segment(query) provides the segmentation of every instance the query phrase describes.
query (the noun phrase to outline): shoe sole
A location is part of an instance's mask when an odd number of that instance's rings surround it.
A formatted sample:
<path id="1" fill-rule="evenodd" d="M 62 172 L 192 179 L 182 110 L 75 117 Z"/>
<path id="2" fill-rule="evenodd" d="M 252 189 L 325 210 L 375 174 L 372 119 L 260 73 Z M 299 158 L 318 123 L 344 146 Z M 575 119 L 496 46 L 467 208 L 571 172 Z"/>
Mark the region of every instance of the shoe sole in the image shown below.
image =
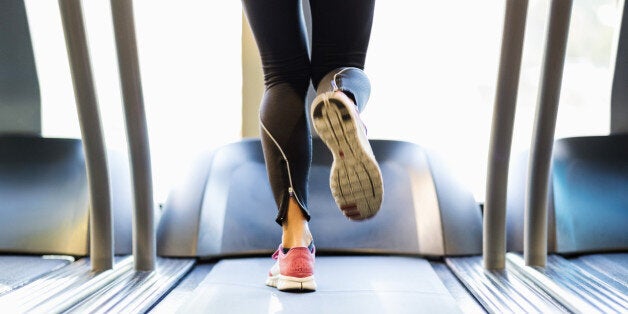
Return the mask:
<path id="1" fill-rule="evenodd" d="M 348 97 L 333 96 L 333 91 L 316 96 L 311 111 L 314 128 L 333 155 L 333 160 L 330 177 L 330 187 L 335 201 L 345 216 L 351 220 L 363 220 L 373 217 L 379 210 L 383 197 L 383 185 L 381 171 L 373 155 L 372 150 L 363 130 L 357 124 L 357 111 L 348 106 L 354 106 Z"/>
<path id="2" fill-rule="evenodd" d="M 313 276 L 304 277 L 304 278 L 286 276 L 282 275 L 278 275 L 276 276 L 269 276 L 266 282 L 266 285 L 276 288 L 281 291 L 315 291 L 317 287 Z"/>

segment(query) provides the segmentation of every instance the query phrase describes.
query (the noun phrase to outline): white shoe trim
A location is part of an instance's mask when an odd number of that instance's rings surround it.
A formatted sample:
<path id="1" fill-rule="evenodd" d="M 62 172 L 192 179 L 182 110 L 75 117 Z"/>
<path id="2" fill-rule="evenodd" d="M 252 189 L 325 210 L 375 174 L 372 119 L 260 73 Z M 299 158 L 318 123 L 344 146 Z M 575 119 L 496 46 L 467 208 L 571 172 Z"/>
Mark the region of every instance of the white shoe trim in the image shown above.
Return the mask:
<path id="1" fill-rule="evenodd" d="M 316 282 L 315 284 L 314 276 L 303 277 L 303 278 L 279 275 L 277 279 L 276 285 L 277 289 L 281 291 L 290 290 L 302 290 L 315 291 L 317 287 Z"/>
<path id="2" fill-rule="evenodd" d="M 280 274 L 279 263 L 275 263 L 271 269 L 269 275 L 266 280 L 266 286 L 276 287 L 279 291 L 290 290 L 300 290 L 315 291 L 317 287 L 315 281 L 314 276 L 300 277 L 294 277 L 282 275 Z"/>

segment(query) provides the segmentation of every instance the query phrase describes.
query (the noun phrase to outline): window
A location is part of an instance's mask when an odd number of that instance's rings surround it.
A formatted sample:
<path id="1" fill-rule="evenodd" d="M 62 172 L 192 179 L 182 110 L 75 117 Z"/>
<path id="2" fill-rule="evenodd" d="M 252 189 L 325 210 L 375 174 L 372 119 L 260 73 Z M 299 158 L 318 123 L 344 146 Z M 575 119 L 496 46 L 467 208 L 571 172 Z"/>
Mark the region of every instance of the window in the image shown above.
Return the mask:
<path id="1" fill-rule="evenodd" d="M 371 138 L 412 141 L 440 153 L 464 183 L 470 187 L 479 202 L 484 200 L 486 165 L 504 11 L 504 1 L 417 1 L 387 0 L 377 2 L 371 42 L 366 67 L 373 84 L 371 100 L 363 116 Z M 155 194 L 157 202 L 163 202 L 174 181 L 180 178 L 181 171 L 201 149 L 210 149 L 241 138 L 242 104 L 241 87 L 241 54 L 242 14 L 240 1 L 213 2 L 200 0 L 168 1 L 135 0 L 134 5 L 143 84 L 151 144 Z M 612 74 L 612 59 L 618 20 L 618 0 L 575 0 L 574 4 L 556 133 L 556 138 L 593 134 L 607 134 L 609 127 L 609 99 Z M 26 0 L 41 90 L 44 135 L 54 137 L 80 137 L 59 11 L 56 2 Z M 108 147 L 125 151 L 126 147 L 109 1 L 83 1 L 95 80 Z M 530 0 L 529 5 L 516 120 L 512 151 L 516 154 L 529 147 L 539 82 L 549 1 Z"/>
<path id="2" fill-rule="evenodd" d="M 411 141 L 433 150 L 443 156 L 454 172 L 473 192 L 478 201 L 484 201 L 487 158 L 504 14 L 504 1 L 450 1 L 410 2 L 399 0 L 377 1 L 371 42 L 366 68 L 372 80 L 373 89 L 370 103 L 363 115 L 370 137 Z M 618 0 L 574 0 L 568 45 L 555 138 L 584 135 L 607 134 L 609 129 L 610 91 L 612 76 L 612 45 L 617 28 Z M 529 4 L 512 152 L 516 155 L 529 148 L 535 111 L 545 40 L 545 33 L 550 1 L 530 0 Z"/>
<path id="3" fill-rule="evenodd" d="M 164 202 L 174 182 L 178 180 L 190 162 L 201 151 L 240 139 L 241 129 L 241 39 L 241 4 L 237 1 L 216 2 L 199 0 L 165 1 L 135 0 L 134 4 L 136 28 L 144 98 L 148 122 L 155 196 L 157 202 Z M 57 1 L 28 1 L 26 2 L 41 90 L 43 123 L 43 135 L 47 137 L 81 138 L 59 10 Z M 112 22 L 109 1 L 82 1 L 99 104 L 108 148 L 126 152 L 126 141 Z"/>

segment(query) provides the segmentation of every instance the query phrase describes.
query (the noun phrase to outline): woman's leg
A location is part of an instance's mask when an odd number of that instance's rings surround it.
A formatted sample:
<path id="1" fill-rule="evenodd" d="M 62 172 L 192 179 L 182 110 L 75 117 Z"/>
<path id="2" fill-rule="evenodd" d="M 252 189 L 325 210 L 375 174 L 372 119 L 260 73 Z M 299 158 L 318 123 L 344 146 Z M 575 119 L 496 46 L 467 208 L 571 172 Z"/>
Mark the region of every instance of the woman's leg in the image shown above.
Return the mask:
<path id="1" fill-rule="evenodd" d="M 317 90 L 324 76 L 328 76 L 328 83 L 330 73 L 348 67 L 363 70 L 370 38 L 375 6 L 375 0 L 345 0 L 341 1 L 329 0 L 310 0 L 312 19 L 312 84 Z"/>
<path id="2" fill-rule="evenodd" d="M 305 29 L 302 17 L 301 0 L 242 0 L 244 11 L 251 27 L 261 55 L 266 89 L 260 108 L 261 140 L 271 187 L 279 210 L 276 220 L 283 228 L 282 244 L 286 247 L 307 246 L 312 240 L 307 224 L 309 217 L 307 210 L 307 183 L 311 159 L 311 136 L 305 110 L 305 99 L 310 80 L 310 66 Z"/>
<path id="3" fill-rule="evenodd" d="M 338 206 L 345 216 L 352 220 L 364 220 L 372 217 L 379 211 L 383 198 L 383 182 L 381 172 L 366 136 L 366 130 L 359 116 L 370 95 L 370 82 L 363 70 L 369 43 L 375 4 L 374 0 L 347 0 L 343 1 L 323 0 L 310 0 L 312 15 L 312 81 L 317 90 L 317 96 L 314 100 L 311 110 L 314 128 L 331 151 L 334 158 L 330 178 L 330 189 Z"/>

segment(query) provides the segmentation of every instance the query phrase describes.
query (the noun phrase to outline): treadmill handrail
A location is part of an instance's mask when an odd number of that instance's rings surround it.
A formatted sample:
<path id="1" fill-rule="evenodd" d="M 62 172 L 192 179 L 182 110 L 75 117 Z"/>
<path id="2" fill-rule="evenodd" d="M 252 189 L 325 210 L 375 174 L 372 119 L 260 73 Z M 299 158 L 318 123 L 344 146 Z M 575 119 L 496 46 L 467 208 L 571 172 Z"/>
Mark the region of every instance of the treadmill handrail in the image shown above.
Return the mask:
<path id="1" fill-rule="evenodd" d="M 59 0 L 60 9 L 71 71 L 84 151 L 89 189 L 90 205 L 90 250 L 91 266 L 94 271 L 100 271 L 112 269 L 113 265 L 113 231 L 110 187 L 109 182 L 109 173 L 107 163 L 107 155 L 93 79 L 81 4 L 81 0 Z"/>
<path id="2" fill-rule="evenodd" d="M 524 257 L 526 265 L 544 267 L 547 259 L 547 217 L 548 213 L 547 204 L 552 152 L 564 65 L 572 5 L 573 0 L 553 0 L 550 8 L 543 65 L 530 153 L 526 193 L 524 228 Z"/>
<path id="3" fill-rule="evenodd" d="M 135 270 L 150 271 L 155 270 L 156 250 L 156 244 L 154 222 L 154 209 L 151 163 L 147 124 L 144 106 L 133 12 L 133 4 L 131 0 L 111 0 L 111 5 L 121 85 L 124 104 L 127 135 L 132 172 L 134 203 L 133 235 L 134 235 L 133 251 L 135 258 Z"/>
<path id="4" fill-rule="evenodd" d="M 513 130 L 524 38 L 528 4 L 528 0 L 508 0 L 506 5 L 503 29 L 500 61 L 492 122 L 487 175 L 486 192 L 483 221 L 483 259 L 484 267 L 488 269 L 504 269 L 505 265 L 506 243 L 506 203 L 508 172 Z"/>
<path id="5" fill-rule="evenodd" d="M 623 0 L 623 8 L 618 6 L 621 16 L 619 25 L 618 35 L 616 39 L 614 55 L 614 68 L 611 95 L 611 104 L 610 127 L 611 134 L 623 134 L 628 133 L 628 89 L 625 88 L 628 83 L 628 1 Z"/>

